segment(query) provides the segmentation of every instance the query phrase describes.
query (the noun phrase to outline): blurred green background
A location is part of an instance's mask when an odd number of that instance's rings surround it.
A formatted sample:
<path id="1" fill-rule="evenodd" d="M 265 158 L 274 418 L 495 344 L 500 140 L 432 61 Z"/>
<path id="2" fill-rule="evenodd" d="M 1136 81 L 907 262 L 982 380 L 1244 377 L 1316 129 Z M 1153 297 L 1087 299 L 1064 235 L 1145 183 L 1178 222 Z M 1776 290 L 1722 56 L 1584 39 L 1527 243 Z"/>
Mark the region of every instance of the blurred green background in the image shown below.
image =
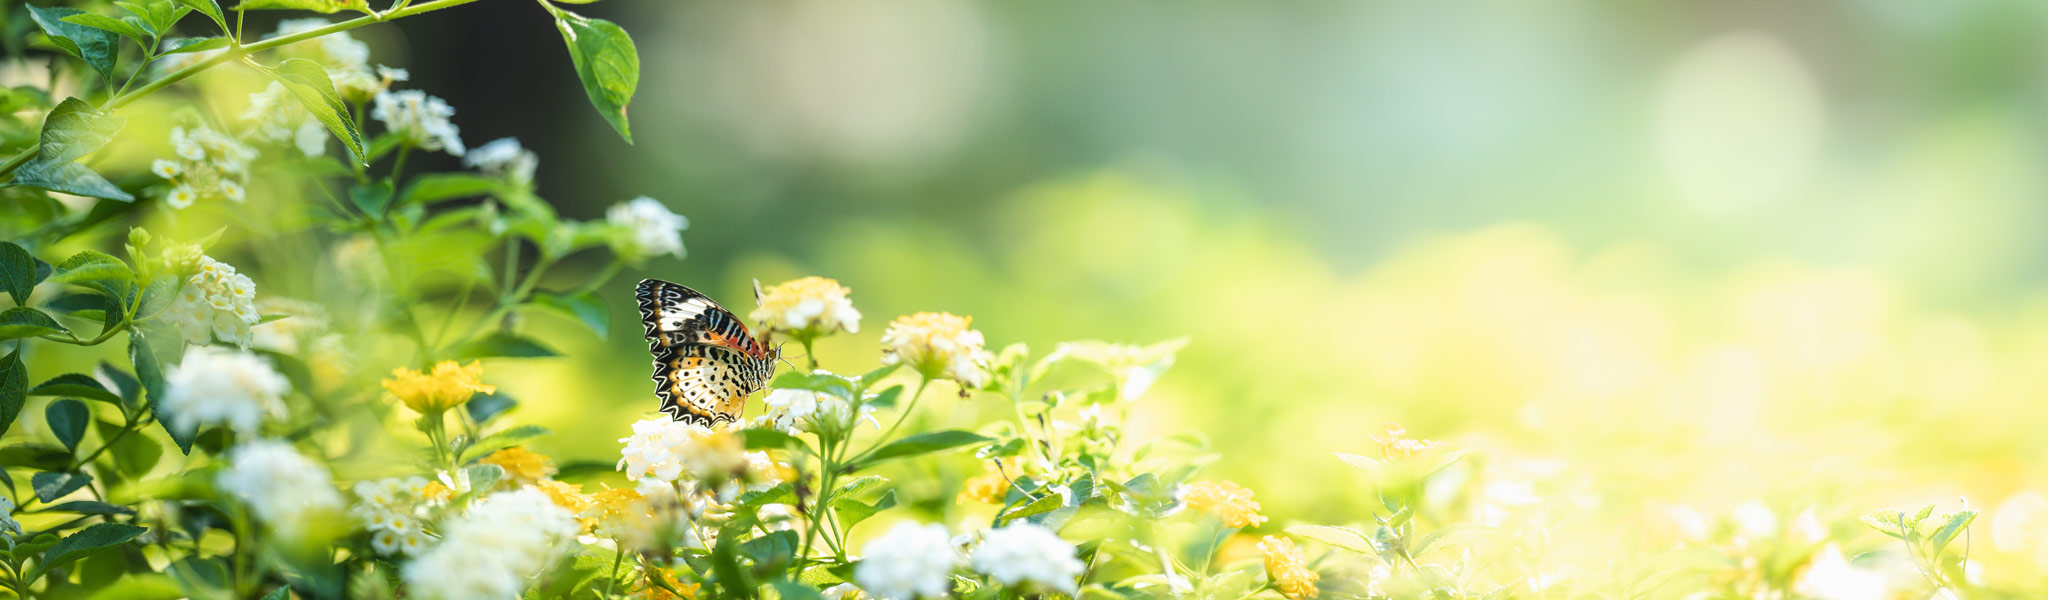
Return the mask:
<path id="1" fill-rule="evenodd" d="M 868 370 L 888 319 L 922 309 L 972 315 L 994 348 L 1021 341 L 1042 353 L 1071 338 L 1146 343 L 1186 334 L 1193 342 L 1132 418 L 1139 437 L 1199 431 L 1221 456 L 1211 473 L 1254 488 L 1276 523 L 1363 521 L 1362 483 L 1329 452 L 1365 452 L 1384 421 L 1482 453 L 1490 468 L 1530 474 L 1545 498 L 1614 516 L 1579 533 L 1590 545 L 1634 538 L 1656 506 L 1683 505 L 1714 513 L 1757 499 L 1788 516 L 1810 508 L 1846 535 L 1867 510 L 1936 502 L 1985 508 L 1974 550 L 1995 558 L 1994 581 L 2048 568 L 2043 368 L 2048 368 L 2044 160 L 2048 158 L 2048 4 L 2027 1 L 1393 2 L 709 2 L 614 0 L 577 9 L 622 23 L 638 40 L 644 75 L 631 112 L 636 145 L 623 144 L 589 108 L 540 10 L 496 1 L 356 31 L 384 62 L 412 68 L 414 87 L 448 99 L 469 144 L 515 135 L 540 154 L 539 191 L 572 218 L 601 218 L 606 206 L 645 193 L 690 217 L 689 256 L 627 273 L 605 292 L 616 312 L 604 340 L 548 315 L 529 322 L 572 358 L 492 366 L 491 378 L 524 402 L 514 417 L 558 430 L 540 449 L 565 459 L 613 460 L 631 421 L 655 406 L 629 289 L 640 276 L 678 280 L 745 308 L 749 284 L 817 274 L 844 282 L 866 317 L 859 335 L 830 338 L 817 349 L 827 370 Z M 436 154 L 416 164 L 453 170 L 456 160 Z"/>
<path id="2" fill-rule="evenodd" d="M 619 317 L 609 341 L 562 330 L 573 357 L 504 376 L 529 399 L 520 418 L 556 425 L 555 454 L 606 459 L 631 418 L 652 406 L 627 289 L 639 275 L 682 281 L 744 306 L 748 283 L 817 274 L 845 282 L 867 317 L 860 335 L 822 343 L 825 368 L 867 369 L 888 318 L 923 309 L 973 315 L 994 346 L 1088 338 L 1144 343 L 1186 334 L 1194 343 L 1134 417 L 1142 436 L 1197 430 L 1223 455 L 1212 474 L 1246 483 L 1279 521 L 1359 521 L 1369 501 L 1331 451 L 1363 452 L 1384 421 L 1484 452 L 1502 466 L 1564 464 L 1541 490 L 1583 490 L 1617 516 L 1675 503 L 1714 512 L 1750 499 L 1840 524 L 1868 509 L 1967 498 L 1986 511 L 1976 551 L 2047 569 L 2042 424 L 2048 305 L 2042 302 L 2044 103 L 2048 103 L 2048 5 L 2032 2 L 1230 2 L 608 2 L 589 7 L 635 33 L 646 73 L 632 111 L 638 146 L 623 145 L 585 106 L 557 49 L 518 42 L 547 24 L 540 12 L 479 7 L 427 16 L 383 31 L 380 49 L 437 58 L 410 64 L 424 89 L 449 99 L 469 141 L 516 134 L 541 153 L 540 192 L 580 218 L 644 193 L 691 217 L 690 258 L 631 273 L 610 291 Z M 1589 540 L 1629 538 L 1626 518 Z"/>

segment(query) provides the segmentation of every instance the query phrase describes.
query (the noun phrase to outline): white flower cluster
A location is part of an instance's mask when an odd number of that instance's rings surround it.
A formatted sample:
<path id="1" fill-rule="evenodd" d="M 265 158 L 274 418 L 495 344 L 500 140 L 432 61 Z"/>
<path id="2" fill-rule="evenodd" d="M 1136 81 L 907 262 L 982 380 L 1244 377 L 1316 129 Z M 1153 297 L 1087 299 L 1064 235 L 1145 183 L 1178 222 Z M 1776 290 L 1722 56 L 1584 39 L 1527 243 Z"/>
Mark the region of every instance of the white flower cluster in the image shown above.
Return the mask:
<path id="1" fill-rule="evenodd" d="M 905 520 L 865 545 L 862 559 L 856 565 L 854 578 L 861 589 L 879 600 L 912 600 L 916 598 L 944 598 L 951 590 L 951 573 L 960 560 L 946 528 L 938 524 L 917 524 Z"/>
<path id="2" fill-rule="evenodd" d="M 424 512 L 427 507 L 425 492 L 430 482 L 424 478 L 415 476 L 358 482 L 352 489 L 360 503 L 350 509 L 350 514 L 370 531 L 372 549 L 383 557 L 398 554 L 417 556 L 425 550 L 431 539 L 426 534 L 423 527 Z"/>
<path id="3" fill-rule="evenodd" d="M 160 407 L 167 426 L 182 432 L 194 432 L 204 424 L 225 424 L 241 435 L 256 435 L 265 418 L 282 417 L 285 409 L 281 398 L 290 390 L 290 382 L 261 357 L 248 352 L 196 346 L 188 348 L 181 362 L 167 370 L 165 381 L 168 388 Z"/>
<path id="4" fill-rule="evenodd" d="M 990 530 L 969 560 L 972 568 L 1007 586 L 1031 586 L 1073 594 L 1077 591 L 1077 580 L 1087 568 L 1075 555 L 1075 547 L 1061 539 L 1052 531 L 1042 526 L 1024 522 L 1016 522 L 1001 528 Z"/>
<path id="5" fill-rule="evenodd" d="M 456 111 L 443 100 L 416 90 L 380 91 L 375 94 L 372 116 L 382 122 L 388 131 L 400 133 L 408 138 L 416 147 L 431 151 L 444 151 L 459 158 L 467 151 L 459 135 L 459 128 L 449 120 Z"/>
<path id="6" fill-rule="evenodd" d="M 302 47 L 317 49 L 317 52 L 298 52 L 303 57 L 322 63 L 339 94 L 353 101 L 360 101 L 386 89 L 394 82 L 407 80 L 410 76 L 405 70 L 370 64 L 371 52 L 368 45 L 345 32 L 336 32 L 317 37 L 317 44 L 307 44 Z M 315 30 L 333 24 L 322 18 L 301 18 L 281 21 L 273 38 Z"/>
<path id="7" fill-rule="evenodd" d="M 769 428 L 786 433 L 806 432 L 817 433 L 833 433 L 846 431 L 861 417 L 880 426 L 873 415 L 875 406 L 861 405 L 857 416 L 853 403 L 834 395 L 817 393 L 809 390 L 776 388 L 763 399 L 768 410 L 755 420 L 753 427 Z"/>
<path id="8" fill-rule="evenodd" d="M 883 334 L 881 341 L 883 348 L 882 364 L 905 363 L 928 377 L 939 379 L 953 379 L 965 388 L 981 388 L 987 381 L 986 365 L 991 361 L 982 332 L 969 328 L 972 319 L 945 313 L 923 312 L 897 318 Z"/>
<path id="9" fill-rule="evenodd" d="M 470 151 L 464 155 L 463 163 L 467 166 L 488 173 L 507 177 L 516 184 L 523 185 L 531 184 L 537 167 L 538 159 L 536 154 L 524 148 L 515 138 L 507 137 L 498 139 Z"/>
<path id="10" fill-rule="evenodd" d="M 622 232 L 620 236 L 614 236 L 613 251 L 632 262 L 666 254 L 682 257 L 686 253 L 680 231 L 687 229 L 689 222 L 687 218 L 671 211 L 659 201 L 642 195 L 630 201 L 614 205 L 607 210 L 607 221 Z"/>
<path id="11" fill-rule="evenodd" d="M 252 343 L 252 327 L 262 319 L 255 306 L 255 285 L 249 277 L 238 273 L 231 265 L 201 255 L 195 262 L 195 272 L 187 280 L 163 315 L 163 319 L 178 329 L 189 343 L 202 344 L 214 339 L 246 346 Z"/>
<path id="12" fill-rule="evenodd" d="M 234 138 L 204 126 L 176 127 L 171 130 L 171 141 L 176 157 L 172 159 L 156 159 L 150 168 L 154 174 L 170 182 L 172 187 L 165 199 L 166 204 L 175 209 L 188 208 L 201 199 L 224 199 L 239 203 L 246 199 L 245 187 L 249 165 L 258 155 L 256 150 Z"/>
<path id="13" fill-rule="evenodd" d="M 251 122 L 250 135 L 260 141 L 271 143 L 289 143 L 307 157 L 316 157 L 325 153 L 328 134 L 324 126 L 310 115 L 288 92 L 281 83 L 273 81 L 264 91 L 249 94 L 250 105 L 240 117 L 246 122 Z"/>
<path id="14" fill-rule="evenodd" d="M 675 421 L 663 416 L 635 422 L 631 436 L 618 440 L 625 443 L 619 466 L 629 478 L 636 479 L 651 475 L 661 481 L 675 481 L 687 473 L 700 478 L 732 473 L 744 466 L 743 450 L 737 439 L 726 433 L 713 431 L 703 426 Z"/>
<path id="15" fill-rule="evenodd" d="M 231 449 L 227 456 L 228 467 L 217 475 L 216 484 L 220 490 L 247 504 L 257 519 L 272 528 L 283 532 L 289 537 L 304 531 L 306 526 L 330 512 L 339 513 L 345 503 L 335 489 L 328 473 L 321 464 L 300 454 L 289 443 L 261 439 L 245 442 Z"/>
<path id="16" fill-rule="evenodd" d="M 472 599 L 517 599 L 531 580 L 549 566 L 561 550 L 573 542 L 579 528 L 574 516 L 535 489 L 492 493 L 477 504 L 466 514 L 453 520 L 442 529 L 443 541 L 405 566 L 402 575 L 413 597 L 437 600 Z"/>

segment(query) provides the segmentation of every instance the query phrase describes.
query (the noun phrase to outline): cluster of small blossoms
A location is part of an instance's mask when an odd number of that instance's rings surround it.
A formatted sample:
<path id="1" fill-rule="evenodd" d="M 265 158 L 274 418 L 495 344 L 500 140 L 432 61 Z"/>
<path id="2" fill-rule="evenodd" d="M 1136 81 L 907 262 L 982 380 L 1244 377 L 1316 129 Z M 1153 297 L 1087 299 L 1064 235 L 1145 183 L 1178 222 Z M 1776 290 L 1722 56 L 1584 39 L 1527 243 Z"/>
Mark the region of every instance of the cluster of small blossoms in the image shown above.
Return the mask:
<path id="1" fill-rule="evenodd" d="M 482 366 L 474 361 L 467 366 L 451 361 L 442 361 L 427 371 L 399 368 L 393 371 L 391 377 L 381 382 L 384 388 L 408 407 L 424 415 L 436 415 L 464 404 L 476 393 L 495 393 L 495 386 L 481 383 Z"/>
<path id="2" fill-rule="evenodd" d="M 1410 458 L 1439 446 L 1440 442 L 1434 440 L 1405 438 L 1406 429 L 1398 424 L 1389 422 L 1384 425 L 1384 434 L 1375 434 L 1369 436 L 1375 443 L 1379 444 L 1384 457 L 1391 460 Z"/>
<path id="3" fill-rule="evenodd" d="M 265 91 L 249 94 L 249 105 L 241 115 L 242 121 L 250 123 L 249 136 L 259 141 L 276 144 L 289 144 L 308 157 L 324 155 L 329 134 L 321 123 L 312 117 L 281 83 L 271 82 Z"/>
<path id="4" fill-rule="evenodd" d="M 875 406 L 863 404 L 856 410 L 853 403 L 838 396 L 799 389 L 776 388 L 762 399 L 767 410 L 755 420 L 753 427 L 774 429 L 786 433 L 806 432 L 815 433 L 835 433 L 848 431 L 858 419 L 865 419 L 880 426 L 874 416 Z M 820 370 L 815 373 L 828 373 Z"/>
<path id="5" fill-rule="evenodd" d="M 1265 569 L 1272 583 L 1287 597 L 1296 600 L 1318 597 L 1319 592 L 1317 585 L 1321 575 L 1306 566 L 1305 556 L 1290 540 L 1273 536 L 1266 536 L 1256 545 L 1264 556 Z"/>
<path id="6" fill-rule="evenodd" d="M 161 317 L 181 332 L 188 343 L 201 344 L 213 339 L 245 346 L 252 344 L 252 327 L 262 319 L 255 302 L 255 285 L 250 278 L 237 272 L 233 266 L 201 255 L 194 263 L 194 273 L 186 279 L 177 296 Z"/>
<path id="7" fill-rule="evenodd" d="M 614 205 L 607 210 L 607 222 L 617 231 L 611 238 L 611 246 L 614 252 L 629 262 L 636 262 L 663 255 L 683 256 L 685 252 L 681 232 L 689 226 L 688 218 L 671 211 L 659 201 L 647 196 L 640 196 L 630 201 Z"/>
<path id="8" fill-rule="evenodd" d="M 285 409 L 282 399 L 291 389 L 289 380 L 277 372 L 267 360 L 253 353 L 202 346 L 189 347 L 181 362 L 167 369 L 165 379 L 167 389 L 159 410 L 167 426 L 180 432 L 196 432 L 201 425 L 222 424 L 243 435 L 256 435 L 265 419 L 282 417 Z"/>
<path id="9" fill-rule="evenodd" d="M 402 555 L 416 556 L 423 552 L 432 541 L 423 528 L 426 512 L 434 499 L 429 494 L 438 483 L 417 476 L 358 482 L 352 490 L 360 502 L 350 509 L 350 514 L 370 532 L 372 549 L 382 556 Z"/>
<path id="10" fill-rule="evenodd" d="M 986 465 L 983 473 L 965 481 L 961 492 L 955 497 L 959 503 L 975 502 L 990 504 L 1002 504 L 1005 495 L 1010 484 L 1010 480 L 998 463 L 991 462 Z"/>
<path id="11" fill-rule="evenodd" d="M 852 304 L 849 297 L 850 290 L 835 280 L 813 276 L 802 278 L 767 287 L 761 294 L 759 305 L 749 316 L 771 332 L 801 339 L 807 339 L 838 332 L 857 333 L 861 314 Z"/>
<path id="12" fill-rule="evenodd" d="M 515 184 L 524 186 L 532 183 L 537 167 L 538 159 L 536 154 L 526 149 L 514 138 L 507 137 L 498 139 L 471 150 L 464 155 L 463 160 L 465 166 L 487 173 L 505 177 Z"/>
<path id="13" fill-rule="evenodd" d="M 1043 526 L 1021 522 L 985 532 L 978 541 L 956 542 L 941 525 L 906 522 L 899 523 L 866 545 L 862 559 L 857 565 L 853 576 L 861 591 L 881 600 L 911 600 L 915 598 L 945 598 L 950 590 L 953 570 L 964 561 L 970 568 L 1001 584 L 1025 590 L 1054 591 L 1071 595 L 1077 591 L 1078 579 L 1086 570 L 1085 564 L 1076 557 L 1076 548 Z"/>
<path id="14" fill-rule="evenodd" d="M 696 480 L 716 483 L 732 479 L 735 475 L 743 473 L 746 462 L 741 441 L 729 431 L 717 431 L 698 425 L 670 420 L 664 416 L 634 422 L 632 435 L 618 441 L 625 443 L 619 466 L 632 480 L 650 476 L 662 481 L 673 482 L 687 475 Z"/>
<path id="15" fill-rule="evenodd" d="M 318 37 L 317 44 L 287 46 L 285 52 L 322 63 L 338 93 L 352 102 L 359 102 L 387 89 L 395 82 L 409 80 L 409 74 L 405 70 L 370 64 L 371 52 L 368 45 L 345 32 L 336 32 Z M 331 25 L 329 21 L 318 18 L 282 20 L 272 38 L 307 32 Z"/>
<path id="16" fill-rule="evenodd" d="M 204 126 L 176 127 L 171 130 L 171 141 L 176 158 L 154 160 L 151 169 L 154 174 L 170 182 L 171 188 L 164 200 L 173 209 L 184 209 L 203 199 L 224 199 L 239 203 L 245 200 L 245 185 L 249 170 L 249 163 L 259 155 L 255 149 L 229 136 Z"/>
<path id="17" fill-rule="evenodd" d="M 1268 519 L 1258 514 L 1261 508 L 1258 502 L 1252 499 L 1253 492 L 1232 482 L 1226 481 L 1208 482 L 1193 482 L 1184 488 L 1184 500 L 1189 508 L 1212 515 L 1221 520 L 1227 527 L 1240 528 L 1260 525 Z"/>
<path id="18" fill-rule="evenodd" d="M 532 489 L 492 493 L 471 507 L 469 512 L 453 519 L 442 528 L 442 541 L 404 567 L 402 575 L 412 597 L 439 600 L 475 598 L 518 598 L 534 574 L 547 567 L 572 543 L 579 530 L 574 514 L 552 502 L 546 494 Z"/>
<path id="19" fill-rule="evenodd" d="M 922 312 L 897 318 L 883 334 L 883 364 L 904 363 L 930 379 L 952 379 L 968 390 L 984 386 L 988 376 L 986 368 L 990 360 L 983 336 L 979 331 L 969 328 L 972 318 L 943 313 Z"/>
<path id="20" fill-rule="evenodd" d="M 382 122 L 388 131 L 401 134 L 414 146 L 428 151 L 444 151 L 455 156 L 463 156 L 467 150 L 459 135 L 459 128 L 449 120 L 456 111 L 443 100 L 418 90 L 380 91 L 375 94 L 372 116 Z"/>
<path id="21" fill-rule="evenodd" d="M 514 447 L 497 451 L 481 459 L 479 463 L 495 465 L 501 467 L 511 482 L 520 485 L 536 485 L 554 475 L 557 471 L 555 467 L 545 455 L 533 452 L 522 447 Z"/>
<path id="22" fill-rule="evenodd" d="M 217 474 L 216 485 L 220 491 L 245 503 L 258 521 L 289 538 L 298 536 L 319 519 L 331 513 L 340 513 L 344 503 L 323 465 L 302 455 L 286 442 L 260 439 L 242 443 L 227 453 L 228 467 Z"/>

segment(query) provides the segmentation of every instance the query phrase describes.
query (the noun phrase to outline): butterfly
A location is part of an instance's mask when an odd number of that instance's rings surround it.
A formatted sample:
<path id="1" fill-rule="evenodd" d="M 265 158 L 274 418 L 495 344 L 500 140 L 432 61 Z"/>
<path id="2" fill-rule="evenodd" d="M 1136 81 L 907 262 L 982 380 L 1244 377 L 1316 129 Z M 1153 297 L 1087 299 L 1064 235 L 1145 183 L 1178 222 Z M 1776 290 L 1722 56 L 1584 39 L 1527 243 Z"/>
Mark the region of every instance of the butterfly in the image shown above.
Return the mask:
<path id="1" fill-rule="evenodd" d="M 780 352 L 753 338 L 738 317 L 703 294 L 677 283 L 647 278 L 636 286 L 636 296 L 654 366 L 652 378 L 656 385 L 656 394 L 662 401 L 660 410 L 676 420 L 707 426 L 738 421 L 748 395 L 765 387 L 773 374 Z"/>

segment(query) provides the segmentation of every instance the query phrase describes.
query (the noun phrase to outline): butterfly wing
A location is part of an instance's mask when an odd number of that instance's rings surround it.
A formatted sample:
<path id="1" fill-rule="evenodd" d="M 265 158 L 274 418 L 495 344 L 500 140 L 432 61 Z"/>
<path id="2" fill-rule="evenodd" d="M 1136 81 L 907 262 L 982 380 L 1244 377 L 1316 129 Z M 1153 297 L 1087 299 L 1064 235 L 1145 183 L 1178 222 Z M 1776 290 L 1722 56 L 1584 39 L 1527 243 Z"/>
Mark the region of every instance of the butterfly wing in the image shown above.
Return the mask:
<path id="1" fill-rule="evenodd" d="M 760 343 L 752 338 L 738 318 L 711 299 L 685 286 L 648 278 L 635 289 L 655 368 L 656 395 L 662 400 L 661 410 L 677 420 L 707 425 L 738 421 L 747 395 L 764 387 L 773 372 L 774 359 Z"/>

